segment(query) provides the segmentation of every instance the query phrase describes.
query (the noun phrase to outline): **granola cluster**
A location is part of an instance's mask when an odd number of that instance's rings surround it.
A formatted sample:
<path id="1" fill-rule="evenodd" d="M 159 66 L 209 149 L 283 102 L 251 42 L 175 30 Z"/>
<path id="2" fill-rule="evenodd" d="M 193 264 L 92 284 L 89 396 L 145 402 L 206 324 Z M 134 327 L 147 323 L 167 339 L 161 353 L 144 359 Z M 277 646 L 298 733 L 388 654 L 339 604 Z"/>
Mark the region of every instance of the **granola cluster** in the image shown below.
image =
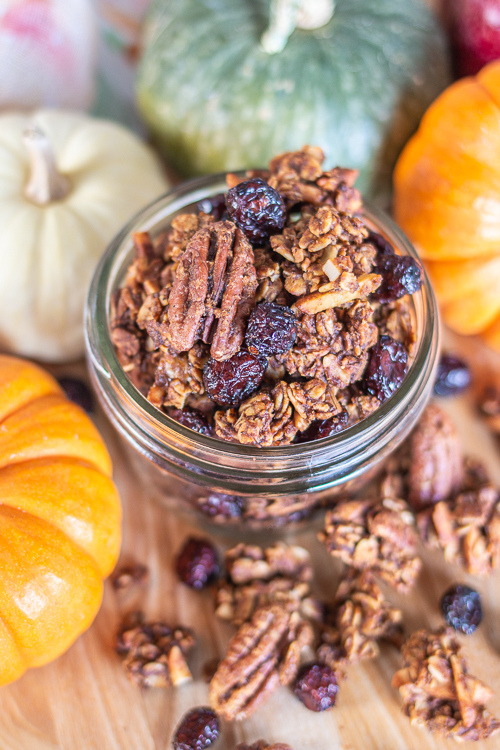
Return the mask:
<path id="1" fill-rule="evenodd" d="M 420 630 L 412 634 L 402 648 L 404 667 L 393 676 L 393 686 L 399 690 L 404 704 L 404 710 L 413 725 L 425 728 L 444 738 L 452 738 L 459 741 L 484 739 L 500 731 L 500 723 L 485 710 L 485 705 L 492 696 L 492 691 L 477 678 L 468 673 L 467 666 L 458 641 L 451 630 L 443 628 L 434 632 Z"/>
<path id="2" fill-rule="evenodd" d="M 415 581 L 421 568 L 421 561 L 417 553 L 418 537 L 415 529 L 413 516 L 404 500 L 382 494 L 380 498 L 352 499 L 342 500 L 330 511 L 326 514 L 325 530 L 318 535 L 329 552 L 349 566 L 358 570 L 371 570 L 400 591 L 407 592 Z"/>
<path id="3" fill-rule="evenodd" d="M 390 606 L 384 597 L 371 572 L 367 571 L 359 572 L 351 569 L 341 582 L 337 591 L 334 604 L 326 612 L 321 633 L 321 643 L 317 651 L 318 659 L 336 672 L 344 666 L 369 658 L 373 658 L 379 655 L 378 640 L 387 640 L 399 644 L 402 633 L 402 612 L 398 609 Z"/>
<path id="4" fill-rule="evenodd" d="M 358 213 L 362 208 L 360 196 L 354 185 L 356 171 L 345 169 L 322 170 L 323 154 L 320 148 L 306 147 L 298 151 L 273 158 L 267 171 L 249 172 L 247 181 L 228 174 L 227 211 L 221 210 L 221 201 L 214 201 L 210 213 L 188 213 L 175 216 L 168 230 L 154 240 L 146 231 L 134 235 L 135 254 L 122 287 L 112 297 L 111 335 L 119 360 L 136 387 L 156 406 L 186 426 L 228 441 L 263 447 L 290 445 L 318 421 L 333 420 L 343 411 L 348 415 L 343 427 L 365 418 L 380 406 L 380 399 L 362 384 L 371 350 L 383 334 L 399 342 L 409 354 L 415 341 L 410 296 L 418 287 L 399 291 L 392 300 L 379 302 L 375 293 L 386 278 L 377 269 L 378 256 L 394 250 L 378 235 L 371 233 Z M 264 342 L 266 313 L 275 320 L 285 309 L 287 332 L 273 351 L 271 336 Z M 254 310 L 259 309 L 258 333 L 246 338 Z M 273 305 L 267 313 L 262 305 Z"/>
<path id="5" fill-rule="evenodd" d="M 143 687 L 163 687 L 172 686 L 176 687 L 192 680 L 192 676 L 185 658 L 194 645 L 194 638 L 190 630 L 179 626 L 172 628 L 162 622 L 146 623 L 142 612 L 132 612 L 125 617 L 117 635 L 115 647 L 118 654 L 123 657 L 123 664 L 131 681 Z"/>
<path id="6" fill-rule="evenodd" d="M 225 559 L 226 579 L 220 583 L 216 597 L 216 616 L 239 626 L 250 618 L 258 607 L 279 602 L 288 612 L 297 612 L 306 619 L 319 620 L 321 609 L 319 602 L 310 595 L 310 584 L 313 574 L 309 553 L 303 548 L 279 542 L 264 549 L 259 546 L 240 544 L 228 551 Z"/>

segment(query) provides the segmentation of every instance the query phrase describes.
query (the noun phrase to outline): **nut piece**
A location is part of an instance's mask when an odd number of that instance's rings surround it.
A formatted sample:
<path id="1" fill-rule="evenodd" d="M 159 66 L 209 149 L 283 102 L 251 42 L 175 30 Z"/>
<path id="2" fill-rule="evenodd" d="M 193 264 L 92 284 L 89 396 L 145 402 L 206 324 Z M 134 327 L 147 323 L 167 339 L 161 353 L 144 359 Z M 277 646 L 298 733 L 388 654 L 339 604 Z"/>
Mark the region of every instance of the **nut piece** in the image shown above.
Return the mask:
<path id="1" fill-rule="evenodd" d="M 143 687 L 155 687 L 178 686 L 193 679 L 185 658 L 194 645 L 194 639 L 191 631 L 179 626 L 172 628 L 161 622 L 146 623 L 142 612 L 133 612 L 126 616 L 118 632 L 115 646 L 117 653 L 123 656 L 123 664 L 130 680 Z"/>
<path id="2" fill-rule="evenodd" d="M 410 439 L 410 449 L 411 457 L 408 478 L 410 505 L 417 511 L 425 507 L 448 499 L 461 485 L 463 478 L 463 457 L 460 439 L 453 423 L 446 413 L 435 404 L 430 404 L 425 411 L 416 429 Z"/>
<path id="3" fill-rule="evenodd" d="M 414 527 L 414 519 L 405 502 L 401 500 L 391 498 L 367 499 L 345 500 L 338 503 L 335 508 L 326 514 L 325 530 L 317 536 L 325 545 L 330 553 L 348 565 L 359 570 L 370 569 L 400 591 L 407 592 L 415 581 L 421 568 L 421 562 L 417 554 L 417 537 Z"/>
<path id="4" fill-rule="evenodd" d="M 432 632 L 420 630 L 412 634 L 401 649 L 404 665 L 393 677 L 393 686 L 399 690 L 404 704 L 404 712 L 410 719 L 411 724 L 425 728 L 443 738 L 452 738 L 458 741 L 486 739 L 500 730 L 500 723 L 485 710 L 485 704 L 492 696 L 492 691 L 479 680 L 467 672 L 467 665 L 461 653 L 460 646 L 451 629 L 442 629 Z"/>
<path id="5" fill-rule="evenodd" d="M 169 298 L 168 313 L 168 325 L 164 330 L 164 338 L 176 354 L 192 349 L 198 336 L 206 343 L 211 342 L 210 356 L 220 361 L 230 358 L 238 351 L 243 340 L 245 323 L 254 303 L 254 298 L 258 283 L 255 270 L 253 250 L 245 235 L 230 221 L 214 223 L 197 231 L 190 240 L 176 267 L 175 276 Z"/>
<path id="6" fill-rule="evenodd" d="M 231 622 L 237 626 L 250 619 L 257 608 L 264 605 L 278 603 L 289 612 L 298 612 L 306 619 L 319 619 L 321 610 L 319 602 L 310 596 L 310 582 L 313 574 L 309 553 L 303 548 L 279 542 L 265 549 L 251 545 L 240 544 L 226 552 L 226 567 L 228 580 L 220 584 L 216 600 L 216 615 L 220 618 Z"/>
<path id="7" fill-rule="evenodd" d="M 427 545 L 441 547 L 448 562 L 463 565 L 470 574 L 478 576 L 487 576 L 500 564 L 500 506 L 498 490 L 487 482 L 481 486 L 461 493 L 450 500 L 440 502 L 430 508 L 420 512 L 417 516 L 417 523 L 424 541 Z"/>
<path id="8" fill-rule="evenodd" d="M 321 643 L 317 652 L 319 660 L 326 664 L 334 671 L 338 671 L 342 666 L 379 655 L 378 640 L 387 640 L 400 644 L 402 632 L 402 613 L 399 609 L 391 607 L 384 597 L 371 572 L 367 571 L 360 573 L 351 569 L 345 579 L 341 581 L 334 603 L 327 613 L 321 635 Z"/>
<path id="9" fill-rule="evenodd" d="M 116 570 L 111 577 L 111 581 L 112 585 L 115 590 L 126 590 L 135 585 L 143 585 L 147 582 L 149 575 L 149 569 L 144 565 L 139 563 L 135 563 L 130 565 L 125 565 Z"/>
<path id="10" fill-rule="evenodd" d="M 279 684 L 286 685 L 291 683 L 298 672 L 301 651 L 312 643 L 313 631 L 309 624 L 304 622 L 297 613 L 290 613 L 283 607 L 277 604 L 259 607 L 254 613 L 250 621 L 243 623 L 238 631 L 229 643 L 227 652 L 210 683 L 209 696 L 211 706 L 222 718 L 229 721 L 247 718 Z"/>

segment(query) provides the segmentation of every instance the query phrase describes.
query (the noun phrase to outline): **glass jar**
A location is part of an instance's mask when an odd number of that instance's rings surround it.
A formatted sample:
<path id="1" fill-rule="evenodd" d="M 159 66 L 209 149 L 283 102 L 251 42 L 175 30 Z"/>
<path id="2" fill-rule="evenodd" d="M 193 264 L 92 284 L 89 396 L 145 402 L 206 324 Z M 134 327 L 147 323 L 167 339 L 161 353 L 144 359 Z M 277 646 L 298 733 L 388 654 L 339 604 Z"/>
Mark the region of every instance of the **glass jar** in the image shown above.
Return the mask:
<path id="1" fill-rule="evenodd" d="M 203 436 L 183 426 L 152 405 L 132 384 L 119 362 L 110 337 L 109 316 L 111 295 L 121 285 L 133 255 L 132 232 L 149 231 L 154 238 L 163 231 L 177 214 L 197 209 L 199 202 L 226 190 L 225 175 L 217 175 L 188 182 L 168 193 L 134 217 L 110 245 L 96 270 L 89 293 L 86 314 L 86 331 L 89 368 L 99 398 L 110 420 L 125 440 L 131 458 L 143 478 L 145 491 L 172 509 L 196 511 L 200 520 L 211 520 L 228 529 L 288 527 L 308 519 L 319 509 L 332 504 L 339 493 L 356 490 L 371 479 L 384 461 L 408 435 L 416 423 L 432 391 L 439 350 L 439 328 L 436 301 L 427 276 L 420 291 L 413 296 L 413 315 L 417 339 L 408 374 L 400 389 L 369 417 L 334 436 L 317 441 L 274 448 L 262 448 L 225 442 L 213 437 Z M 385 236 L 400 253 L 416 256 L 414 248 L 389 218 L 373 207 L 365 206 L 363 217 L 368 227 Z"/>

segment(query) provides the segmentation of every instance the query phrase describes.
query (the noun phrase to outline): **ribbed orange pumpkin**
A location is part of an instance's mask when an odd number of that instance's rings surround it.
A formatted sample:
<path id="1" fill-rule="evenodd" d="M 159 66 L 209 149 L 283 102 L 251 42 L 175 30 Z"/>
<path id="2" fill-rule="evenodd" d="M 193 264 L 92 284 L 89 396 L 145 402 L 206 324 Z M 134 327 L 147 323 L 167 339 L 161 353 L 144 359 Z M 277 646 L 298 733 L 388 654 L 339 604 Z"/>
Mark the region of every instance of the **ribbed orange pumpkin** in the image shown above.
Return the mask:
<path id="1" fill-rule="evenodd" d="M 5 684 L 17 678 L 29 667 L 45 664 L 64 652 L 92 622 L 100 606 L 104 577 L 110 573 L 118 557 L 121 535 L 121 509 L 117 491 L 111 479 L 111 461 L 103 441 L 91 421 L 81 409 L 67 399 L 56 381 L 44 371 L 31 363 L 12 357 L 0 355 L 0 684 Z"/>
<path id="2" fill-rule="evenodd" d="M 480 333 L 489 344 L 500 350 L 500 60 L 487 65 L 475 78 L 465 78 L 453 84 L 433 103 L 424 116 L 417 132 L 407 144 L 400 157 L 394 173 L 395 196 L 394 209 L 396 220 L 407 234 L 424 259 L 440 303 L 444 320 L 453 330 L 466 335 Z"/>

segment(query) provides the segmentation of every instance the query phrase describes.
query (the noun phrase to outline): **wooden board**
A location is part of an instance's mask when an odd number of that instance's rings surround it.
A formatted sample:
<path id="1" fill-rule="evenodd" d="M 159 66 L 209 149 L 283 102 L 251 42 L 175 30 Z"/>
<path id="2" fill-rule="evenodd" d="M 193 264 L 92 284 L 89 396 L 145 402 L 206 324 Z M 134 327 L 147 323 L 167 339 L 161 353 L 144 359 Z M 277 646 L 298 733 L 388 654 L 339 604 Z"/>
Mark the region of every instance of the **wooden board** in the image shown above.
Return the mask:
<path id="1" fill-rule="evenodd" d="M 150 567 L 150 585 L 127 598 L 117 594 L 107 582 L 102 609 L 90 630 L 80 638 L 68 652 L 52 664 L 29 672 L 13 685 L 0 689 L 0 747 L 4 750 L 165 750 L 170 747 L 173 729 L 187 708 L 207 703 L 207 686 L 201 676 L 204 663 L 215 657 L 221 657 L 233 628 L 215 621 L 210 593 L 195 593 L 177 582 L 173 569 L 174 556 L 187 535 L 193 530 L 147 499 L 147 494 L 131 471 L 118 438 L 101 413 L 95 418 L 107 441 L 114 461 L 115 476 L 124 504 L 124 538 L 122 562 L 139 561 Z M 411 727 L 401 712 L 400 696 L 391 686 L 391 677 L 400 664 L 398 650 L 384 645 L 380 659 L 350 668 L 347 681 L 342 684 L 336 708 L 319 715 L 305 709 L 287 689 L 281 689 L 249 721 L 225 726 L 216 750 L 232 750 L 238 741 L 262 739 L 287 742 L 296 750 L 414 750 L 456 747 L 452 741 L 438 741 L 426 732 Z M 385 588 L 389 601 L 403 609 L 406 634 L 421 626 L 435 627 L 441 622 L 437 603 L 446 586 L 458 580 L 471 583 L 481 592 L 485 610 L 484 622 L 475 635 L 463 639 L 472 673 L 485 680 L 496 692 L 490 709 L 500 717 L 500 572 L 486 580 L 473 579 L 459 569 L 444 564 L 441 552 L 423 552 L 424 568 L 414 592 L 405 597 Z M 120 618 L 126 610 L 141 606 L 150 617 L 193 627 L 200 641 L 193 658 L 194 683 L 178 689 L 141 690 L 129 682 L 113 649 L 113 638 Z M 471 452 L 486 461 L 496 481 L 500 483 L 499 444 L 476 415 L 472 393 L 466 398 L 447 401 L 446 408 L 452 413 Z M 333 594 L 341 565 L 329 557 L 310 531 L 296 538 L 313 553 L 319 586 L 323 595 Z M 490 366 L 500 374 L 500 361 L 476 342 L 454 339 L 452 350 L 465 352 L 476 371 L 477 384 L 487 378 Z M 477 749 L 500 747 L 498 738 L 476 744 Z M 82 366 L 58 369 L 57 373 L 75 374 L 84 370 Z M 217 537 L 221 549 L 225 544 Z"/>

